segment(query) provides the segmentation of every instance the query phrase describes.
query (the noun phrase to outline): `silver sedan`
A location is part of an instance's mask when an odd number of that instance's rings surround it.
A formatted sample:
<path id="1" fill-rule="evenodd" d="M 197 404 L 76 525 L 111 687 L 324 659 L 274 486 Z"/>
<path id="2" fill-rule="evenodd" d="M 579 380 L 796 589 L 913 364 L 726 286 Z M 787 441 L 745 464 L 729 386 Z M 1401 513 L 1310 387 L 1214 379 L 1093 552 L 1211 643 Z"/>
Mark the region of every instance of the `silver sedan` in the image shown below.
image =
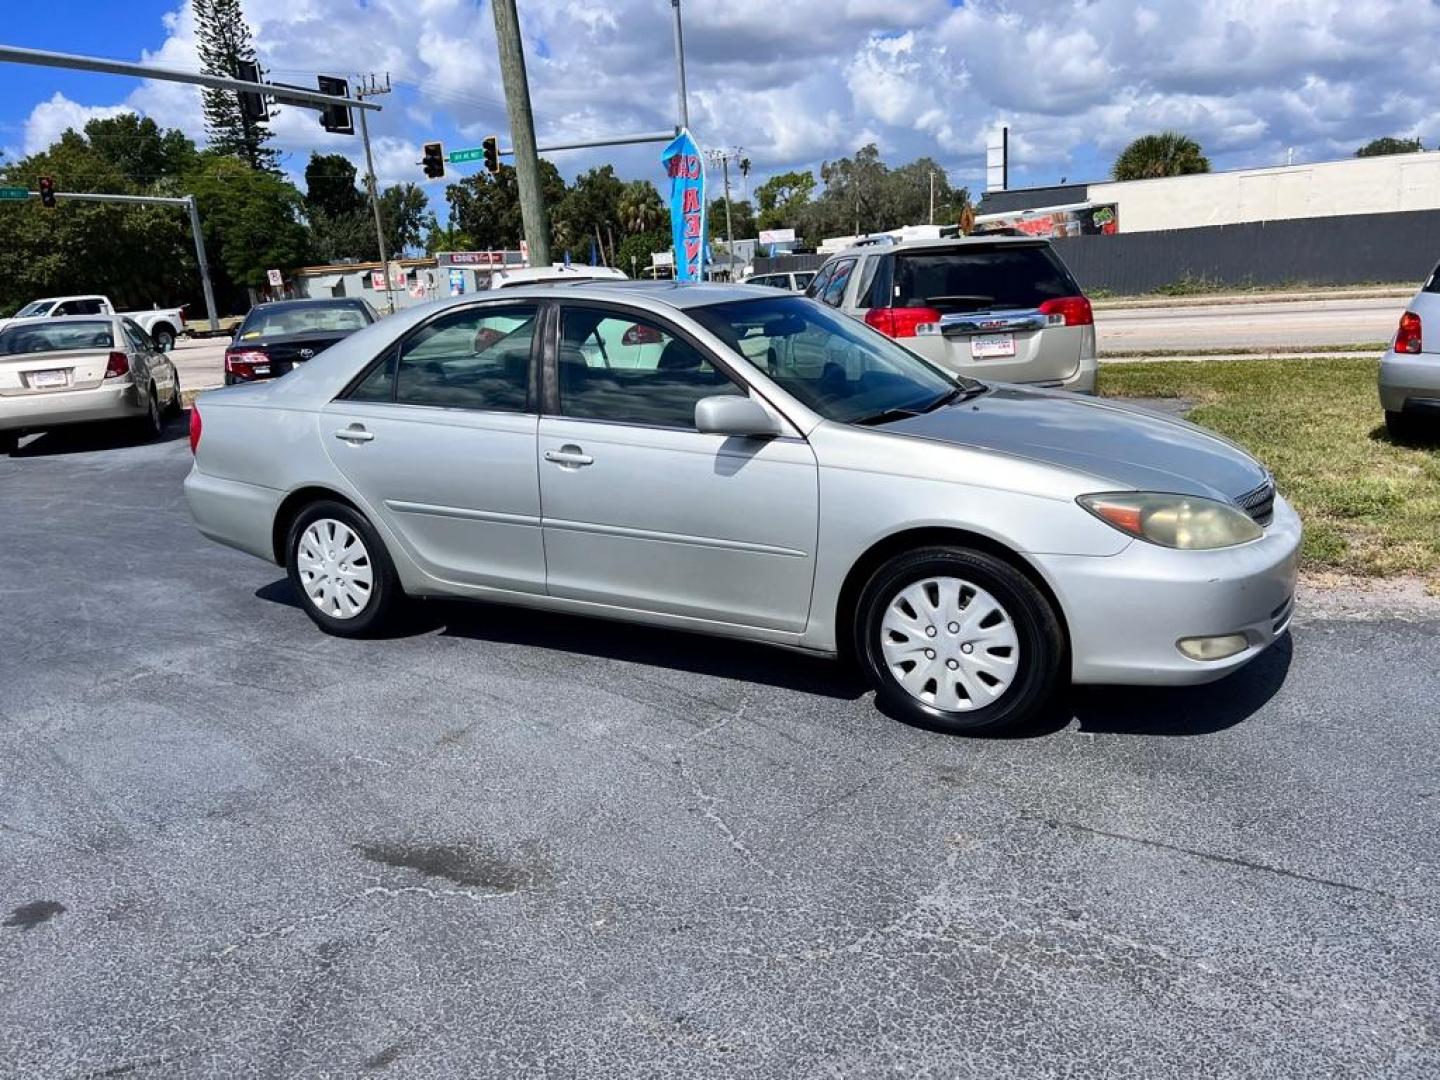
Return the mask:
<path id="1" fill-rule="evenodd" d="M 286 568 L 307 613 L 327 633 L 375 634 L 407 597 L 461 597 L 619 619 L 855 657 L 890 708 L 909 720 L 953 731 L 994 732 L 1025 723 L 1063 683 L 1199 684 L 1242 667 L 1287 630 L 1302 527 L 1261 465 L 1235 445 L 1185 422 L 1066 393 L 979 382 L 947 372 L 866 326 L 816 302 L 758 287 L 597 282 L 450 299 L 412 309 L 351 336 L 284 379 L 204 394 L 192 414 L 193 469 L 184 488 L 202 533 Z"/>

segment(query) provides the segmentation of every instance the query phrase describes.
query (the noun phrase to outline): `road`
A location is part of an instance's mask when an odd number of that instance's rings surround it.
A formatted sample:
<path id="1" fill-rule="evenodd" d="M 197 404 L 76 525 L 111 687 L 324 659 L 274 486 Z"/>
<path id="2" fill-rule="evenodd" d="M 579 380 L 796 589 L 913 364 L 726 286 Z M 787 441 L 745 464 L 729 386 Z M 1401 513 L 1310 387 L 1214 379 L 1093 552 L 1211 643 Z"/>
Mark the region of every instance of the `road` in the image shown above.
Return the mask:
<path id="1" fill-rule="evenodd" d="M 296 607 L 277 569 L 202 541 L 188 525 L 179 485 L 189 461 L 180 421 L 162 444 L 122 447 L 90 433 L 40 437 L 0 464 L 0 1000 L 0 1075 L 7 1077 L 327 1076 L 474 1077 L 1435 1076 L 1440 1070 L 1435 1011 L 1440 981 L 1440 747 L 1434 732 L 1440 621 L 1339 620 L 1302 608 L 1291 637 L 1232 680 L 1200 691 L 1077 691 L 1030 739 L 952 739 L 894 723 L 837 666 L 777 651 L 622 626 L 459 604 L 429 607 L 405 636 L 364 643 L 322 637 Z"/>
<path id="2" fill-rule="evenodd" d="M 1406 300 L 1392 297 L 1364 297 L 1340 300 L 1267 301 L 1197 306 L 1116 308 L 1102 307 L 1095 311 L 1098 346 L 1101 352 L 1189 349 L 1206 349 L 1330 345 L 1386 341 L 1393 336 Z"/>

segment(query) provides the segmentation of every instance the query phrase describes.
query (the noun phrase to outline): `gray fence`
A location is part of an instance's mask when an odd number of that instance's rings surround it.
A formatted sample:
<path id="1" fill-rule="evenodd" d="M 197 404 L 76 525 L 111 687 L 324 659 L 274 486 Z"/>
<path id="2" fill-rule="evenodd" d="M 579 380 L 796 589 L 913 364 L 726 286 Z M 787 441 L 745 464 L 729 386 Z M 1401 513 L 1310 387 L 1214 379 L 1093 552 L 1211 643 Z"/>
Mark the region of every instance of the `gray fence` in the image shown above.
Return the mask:
<path id="1" fill-rule="evenodd" d="M 1185 281 L 1238 287 L 1298 284 L 1339 285 L 1378 283 L 1419 284 L 1440 261 L 1440 210 L 1417 211 L 1286 220 L 1152 232 L 1073 237 L 1053 240 L 1055 248 L 1087 292 L 1107 291 L 1121 296 L 1148 293 Z M 826 257 L 816 255 L 755 259 L 755 273 L 816 268 Z"/>

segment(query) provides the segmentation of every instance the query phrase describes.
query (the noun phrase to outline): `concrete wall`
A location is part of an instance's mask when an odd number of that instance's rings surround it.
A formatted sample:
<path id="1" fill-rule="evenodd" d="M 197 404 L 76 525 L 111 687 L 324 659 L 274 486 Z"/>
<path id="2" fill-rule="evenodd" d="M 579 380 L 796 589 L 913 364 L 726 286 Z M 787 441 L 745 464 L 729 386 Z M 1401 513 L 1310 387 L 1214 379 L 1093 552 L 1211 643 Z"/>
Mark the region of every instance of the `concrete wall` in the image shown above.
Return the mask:
<path id="1" fill-rule="evenodd" d="M 1148 180 L 1088 184 L 1088 201 L 1098 204 L 1117 203 L 1121 234 L 1253 222 L 1440 209 L 1440 152 L 1421 152 L 1310 164 L 1224 172 Z"/>

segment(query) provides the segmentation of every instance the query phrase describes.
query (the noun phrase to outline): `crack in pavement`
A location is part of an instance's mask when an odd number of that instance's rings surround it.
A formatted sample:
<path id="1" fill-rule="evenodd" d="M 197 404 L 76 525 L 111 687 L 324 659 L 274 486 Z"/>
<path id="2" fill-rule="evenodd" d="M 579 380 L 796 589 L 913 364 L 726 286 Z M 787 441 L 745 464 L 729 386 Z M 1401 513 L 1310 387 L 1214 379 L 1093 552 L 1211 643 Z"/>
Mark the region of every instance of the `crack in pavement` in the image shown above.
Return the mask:
<path id="1" fill-rule="evenodd" d="M 727 821 L 715 808 L 716 798 L 705 789 L 686 769 L 683 758 L 678 757 L 673 759 L 673 763 L 680 775 L 688 784 L 694 797 L 699 800 L 701 811 L 706 820 L 713 824 L 727 841 L 732 849 L 772 879 L 776 877 L 774 871 L 764 864 L 745 843 L 741 841 Z"/>
<path id="2" fill-rule="evenodd" d="M 1381 898 L 1399 904 L 1399 898 L 1392 894 L 1378 889 L 1320 877 L 1235 857 L 1100 829 L 1076 823 L 1029 815 L 1021 815 L 1021 820 L 1039 823 L 1051 828 L 1063 828 L 1096 836 L 1138 844 L 1223 864 L 1269 873 L 1291 879 Z"/>

